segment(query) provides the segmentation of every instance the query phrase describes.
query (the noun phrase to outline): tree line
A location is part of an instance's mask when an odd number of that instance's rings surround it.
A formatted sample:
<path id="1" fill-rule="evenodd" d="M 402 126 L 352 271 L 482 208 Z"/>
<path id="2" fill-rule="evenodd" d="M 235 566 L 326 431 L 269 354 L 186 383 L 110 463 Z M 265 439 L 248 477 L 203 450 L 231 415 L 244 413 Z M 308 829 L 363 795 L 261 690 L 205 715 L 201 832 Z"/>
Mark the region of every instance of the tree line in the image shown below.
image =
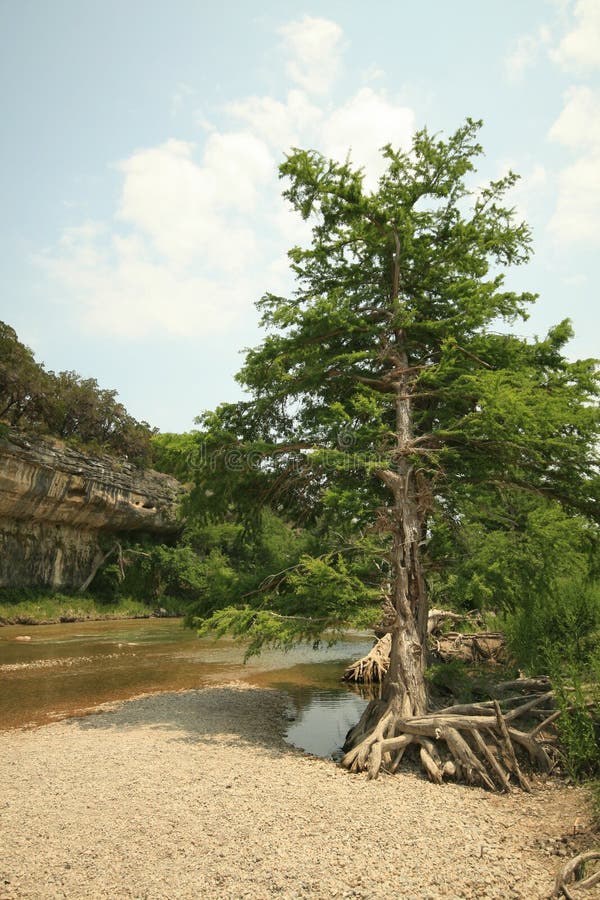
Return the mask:
<path id="1" fill-rule="evenodd" d="M 124 457 L 139 465 L 148 465 L 151 457 L 151 438 L 154 431 L 145 421 L 137 421 L 118 400 L 117 391 L 100 388 L 95 378 L 84 378 L 72 371 L 52 372 L 37 362 L 32 351 L 19 340 L 15 331 L 10 325 L 0 322 L 0 422 L 84 445 L 90 449 Z"/>

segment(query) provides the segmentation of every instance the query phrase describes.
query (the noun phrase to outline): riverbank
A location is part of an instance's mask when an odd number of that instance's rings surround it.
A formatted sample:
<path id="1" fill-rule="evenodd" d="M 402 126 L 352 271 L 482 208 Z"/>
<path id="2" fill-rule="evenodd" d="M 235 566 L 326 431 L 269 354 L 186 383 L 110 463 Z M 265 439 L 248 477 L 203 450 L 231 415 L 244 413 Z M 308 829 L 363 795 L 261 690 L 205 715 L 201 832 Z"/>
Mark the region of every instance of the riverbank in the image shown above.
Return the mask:
<path id="1" fill-rule="evenodd" d="M 15 625 L 43 625 L 74 622 L 151 618 L 156 615 L 156 610 L 137 600 L 125 598 L 113 603 L 102 602 L 88 596 L 78 596 L 54 594 L 28 597 L 14 601 L 3 601 L 0 596 L 0 626 Z M 177 617 L 178 613 L 162 609 L 160 613 L 161 617 Z"/>
<path id="2" fill-rule="evenodd" d="M 148 696 L 111 706 L 94 715 L 38 728 L 0 733 L 0 898 L 20 898 L 182 898 L 378 898 L 540 898 L 549 896 L 556 870 L 575 847 L 573 833 L 586 826 L 586 792 L 554 781 L 531 795 L 500 796 L 453 784 L 437 787 L 410 773 L 370 781 L 347 773 L 328 761 L 307 756 L 284 743 L 284 713 L 290 699 L 283 693 L 234 683 L 212 688 Z"/>

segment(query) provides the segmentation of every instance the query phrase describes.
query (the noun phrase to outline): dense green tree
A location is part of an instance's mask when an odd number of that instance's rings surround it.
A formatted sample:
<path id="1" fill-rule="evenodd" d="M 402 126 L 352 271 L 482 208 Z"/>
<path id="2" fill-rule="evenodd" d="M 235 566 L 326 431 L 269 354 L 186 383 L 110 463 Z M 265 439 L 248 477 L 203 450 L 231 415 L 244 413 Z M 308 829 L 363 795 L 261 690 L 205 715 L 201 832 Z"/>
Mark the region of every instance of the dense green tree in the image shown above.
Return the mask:
<path id="1" fill-rule="evenodd" d="M 469 747 L 458 730 L 474 735 L 483 724 L 475 717 L 429 716 L 425 677 L 428 600 L 424 565 L 434 522 L 463 520 L 469 503 L 486 493 L 488 506 L 504 506 L 507 494 L 534 494 L 577 514 L 594 516 L 597 508 L 594 449 L 597 432 L 597 384 L 592 361 L 569 362 L 562 351 L 572 332 L 565 321 L 542 340 L 527 341 L 498 329 L 525 317 L 534 295 L 509 290 L 502 269 L 528 261 L 531 235 L 504 200 L 517 178 L 512 173 L 477 190 L 469 187 L 481 147 L 477 140 L 478 124 L 470 120 L 446 141 L 419 131 L 408 153 L 385 147 L 386 170 L 374 191 L 366 190 L 362 171 L 326 159 L 314 151 L 295 151 L 281 166 L 289 202 L 313 226 L 311 246 L 289 252 L 298 287 L 289 299 L 268 294 L 259 302 L 267 338 L 248 354 L 239 379 L 251 396 L 246 402 L 224 405 L 201 422 L 207 432 L 205 473 L 217 459 L 223 481 L 247 487 L 317 521 L 329 514 L 347 522 L 346 532 L 378 541 L 386 553 L 379 570 L 386 595 L 383 626 L 392 634 L 391 660 L 381 700 L 373 702 L 348 738 L 345 765 L 375 774 L 392 751 L 398 761 L 408 744 L 418 744 L 425 769 L 436 781 L 452 769 L 489 785 L 496 776 L 479 741 Z M 218 628 L 239 622 L 247 635 L 312 637 L 351 611 L 338 558 L 328 555 L 324 571 L 311 567 L 312 590 L 303 592 L 298 616 L 286 619 L 270 604 L 216 611 L 212 621 Z M 435 741 L 454 757 L 454 766 L 441 762 Z M 331 603 L 331 584 L 339 580 L 340 604 Z"/>
<path id="2" fill-rule="evenodd" d="M 153 432 L 146 422 L 138 422 L 118 400 L 116 391 L 102 389 L 94 378 L 84 379 L 76 373 L 67 371 L 56 373 L 46 370 L 42 364 L 37 363 L 31 350 L 19 341 L 14 329 L 0 321 L 0 421 L 83 444 L 92 449 L 103 450 L 118 456 L 125 457 L 138 464 L 148 464 L 151 455 L 150 440 Z"/>
<path id="3" fill-rule="evenodd" d="M 569 513 L 556 500 L 548 500 L 530 492 L 507 490 L 500 495 L 483 485 L 472 485 L 462 491 L 460 513 L 453 516 L 435 511 L 430 522 L 430 538 L 427 549 L 428 585 L 440 602 L 453 608 L 491 610 L 510 612 L 519 609 L 526 611 L 534 601 L 560 592 L 558 585 L 566 579 L 580 582 L 597 578 L 598 542 L 598 527 L 586 517 Z"/>
<path id="4" fill-rule="evenodd" d="M 12 425 L 18 425 L 24 419 L 33 424 L 42 421 L 44 404 L 51 392 L 51 378 L 41 365 L 36 363 L 33 352 L 19 341 L 15 329 L 0 321 L 0 421 L 4 421 Z"/>

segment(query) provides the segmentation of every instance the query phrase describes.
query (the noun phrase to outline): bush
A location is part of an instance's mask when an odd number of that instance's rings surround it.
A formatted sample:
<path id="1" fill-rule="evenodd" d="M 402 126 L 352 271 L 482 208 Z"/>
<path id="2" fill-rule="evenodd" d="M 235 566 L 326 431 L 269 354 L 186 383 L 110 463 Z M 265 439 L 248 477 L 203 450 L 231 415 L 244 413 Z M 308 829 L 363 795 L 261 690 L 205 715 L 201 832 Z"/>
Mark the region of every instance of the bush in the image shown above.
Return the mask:
<path id="1" fill-rule="evenodd" d="M 513 613 L 506 615 L 504 624 L 510 648 L 521 666 L 528 671 L 548 671 L 551 662 L 555 663 L 558 652 L 562 668 L 575 666 L 580 669 L 590 667 L 600 634 L 600 584 L 593 582 L 569 582 L 560 581 L 552 592 L 537 595 L 527 604 Z"/>
<path id="2" fill-rule="evenodd" d="M 506 617 L 505 625 L 510 647 L 517 661 L 529 674 L 545 673 L 550 676 L 562 714 L 557 722 L 557 730 L 563 754 L 565 770 L 575 779 L 600 777 L 600 584 L 589 582 L 559 582 L 555 591 L 545 596 L 539 596 L 529 605 Z"/>
<path id="3" fill-rule="evenodd" d="M 557 730 L 564 758 L 565 769 L 573 779 L 590 778 L 600 775 L 600 691 L 597 683 L 585 683 L 579 670 L 573 665 L 565 668 L 556 647 L 550 657 L 550 675 L 561 715 L 557 722 Z"/>

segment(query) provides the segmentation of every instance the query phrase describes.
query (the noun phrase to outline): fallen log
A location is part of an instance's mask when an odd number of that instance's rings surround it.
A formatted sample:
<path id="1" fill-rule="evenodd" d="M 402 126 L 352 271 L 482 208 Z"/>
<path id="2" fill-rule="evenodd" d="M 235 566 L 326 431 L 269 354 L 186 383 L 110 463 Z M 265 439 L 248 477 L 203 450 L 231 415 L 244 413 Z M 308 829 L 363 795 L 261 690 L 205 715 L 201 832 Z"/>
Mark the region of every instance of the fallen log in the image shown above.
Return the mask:
<path id="1" fill-rule="evenodd" d="M 506 636 L 500 632 L 484 632 L 468 633 L 450 632 L 431 639 L 431 648 L 433 655 L 444 662 L 457 659 L 473 663 L 483 662 L 496 664 L 504 661 L 506 657 Z"/>

